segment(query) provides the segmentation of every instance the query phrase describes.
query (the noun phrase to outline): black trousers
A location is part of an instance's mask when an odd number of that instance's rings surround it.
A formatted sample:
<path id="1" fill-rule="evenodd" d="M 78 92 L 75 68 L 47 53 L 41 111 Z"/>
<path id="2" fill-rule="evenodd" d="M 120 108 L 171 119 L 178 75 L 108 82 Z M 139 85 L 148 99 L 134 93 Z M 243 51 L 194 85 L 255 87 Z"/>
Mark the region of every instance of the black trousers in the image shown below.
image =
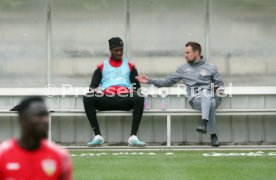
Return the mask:
<path id="1" fill-rule="evenodd" d="M 132 109 L 133 109 L 132 126 L 131 131 L 131 135 L 137 135 L 144 108 L 144 97 L 139 96 L 135 91 L 134 93 L 130 94 L 123 94 L 124 97 L 120 97 L 120 95 L 116 95 L 112 97 L 108 97 L 107 95 L 104 95 L 100 97 L 95 94 L 91 95 L 87 95 L 83 97 L 83 101 L 86 114 L 93 130 L 96 136 L 97 135 L 101 135 L 101 134 L 98 121 L 96 115 L 96 110 L 102 111 L 117 110 L 128 111 Z"/>

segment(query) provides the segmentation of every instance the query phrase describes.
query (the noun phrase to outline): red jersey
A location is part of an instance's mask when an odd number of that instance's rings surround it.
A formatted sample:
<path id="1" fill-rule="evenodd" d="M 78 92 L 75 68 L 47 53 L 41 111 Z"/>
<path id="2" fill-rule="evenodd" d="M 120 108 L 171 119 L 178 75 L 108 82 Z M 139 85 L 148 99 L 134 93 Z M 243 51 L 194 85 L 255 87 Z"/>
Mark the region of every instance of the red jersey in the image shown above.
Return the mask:
<path id="1" fill-rule="evenodd" d="M 72 179 L 72 167 L 68 152 L 57 145 L 53 143 L 50 143 L 46 140 L 42 140 L 40 147 L 36 150 L 30 151 L 24 149 L 20 147 L 15 139 L 4 141 L 0 147 L 0 180 L 68 180 Z"/>

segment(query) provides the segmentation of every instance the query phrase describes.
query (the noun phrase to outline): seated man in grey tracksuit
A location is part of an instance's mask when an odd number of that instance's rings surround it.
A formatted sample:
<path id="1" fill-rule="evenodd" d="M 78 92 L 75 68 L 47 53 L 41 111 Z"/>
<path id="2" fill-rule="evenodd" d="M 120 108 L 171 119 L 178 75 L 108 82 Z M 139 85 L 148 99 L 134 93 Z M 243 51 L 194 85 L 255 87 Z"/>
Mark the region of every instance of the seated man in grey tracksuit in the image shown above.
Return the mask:
<path id="1" fill-rule="evenodd" d="M 222 94 L 224 91 L 224 84 L 221 80 L 216 66 L 207 63 L 201 54 L 201 47 L 199 43 L 193 42 L 188 42 L 185 47 L 185 57 L 187 62 L 179 67 L 174 74 L 166 77 L 167 78 L 157 80 L 148 78 L 146 75 L 138 76 L 135 78 L 142 83 L 153 84 L 158 87 L 167 87 L 171 86 L 181 80 L 183 80 L 185 85 L 187 86 L 187 90 L 188 100 L 192 108 L 198 110 L 202 111 L 202 119 L 201 124 L 196 130 L 200 133 L 207 133 L 207 123 L 209 127 L 209 132 L 211 135 L 211 146 L 219 146 L 218 139 L 215 126 L 216 122 L 215 117 L 215 112 L 221 101 L 221 98 L 216 94 Z"/>

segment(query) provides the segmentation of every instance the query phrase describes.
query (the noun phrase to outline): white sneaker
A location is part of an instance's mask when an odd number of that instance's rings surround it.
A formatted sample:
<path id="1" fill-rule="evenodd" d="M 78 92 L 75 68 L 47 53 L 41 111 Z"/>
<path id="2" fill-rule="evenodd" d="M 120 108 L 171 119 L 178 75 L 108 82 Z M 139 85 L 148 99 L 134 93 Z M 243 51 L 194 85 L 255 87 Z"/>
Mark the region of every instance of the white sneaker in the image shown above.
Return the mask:
<path id="1" fill-rule="evenodd" d="M 133 135 L 131 136 L 130 136 L 128 140 L 128 144 L 132 146 L 145 146 L 146 144 L 146 143 L 138 139 L 138 137 L 134 135 Z"/>
<path id="2" fill-rule="evenodd" d="M 89 146 L 97 146 L 101 145 L 105 142 L 104 138 L 100 135 L 96 135 L 92 141 L 86 144 Z"/>

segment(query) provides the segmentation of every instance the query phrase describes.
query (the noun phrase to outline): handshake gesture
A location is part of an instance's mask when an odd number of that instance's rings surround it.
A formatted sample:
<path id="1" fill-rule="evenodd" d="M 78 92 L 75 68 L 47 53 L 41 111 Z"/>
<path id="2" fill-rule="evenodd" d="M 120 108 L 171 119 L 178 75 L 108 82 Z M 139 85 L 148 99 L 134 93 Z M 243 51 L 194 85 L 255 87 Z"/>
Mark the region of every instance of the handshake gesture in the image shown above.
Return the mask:
<path id="1" fill-rule="evenodd" d="M 147 84 L 148 82 L 148 76 L 144 75 L 142 75 L 134 77 L 141 83 Z"/>

